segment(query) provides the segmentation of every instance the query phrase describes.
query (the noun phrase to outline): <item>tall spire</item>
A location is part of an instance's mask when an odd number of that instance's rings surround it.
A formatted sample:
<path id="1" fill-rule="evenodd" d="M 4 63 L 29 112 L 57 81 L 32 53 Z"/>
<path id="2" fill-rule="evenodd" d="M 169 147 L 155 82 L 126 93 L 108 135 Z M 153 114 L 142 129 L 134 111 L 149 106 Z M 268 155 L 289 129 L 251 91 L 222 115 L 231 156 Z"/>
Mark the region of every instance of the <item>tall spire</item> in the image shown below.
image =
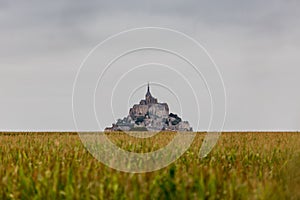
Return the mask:
<path id="1" fill-rule="evenodd" d="M 152 96 L 150 92 L 150 85 L 148 81 L 147 91 L 146 95 L 146 99 L 144 100 L 146 100 L 146 104 L 156 104 L 157 103 L 157 99 L 153 97 Z"/>
<path id="2" fill-rule="evenodd" d="M 147 98 L 147 96 L 152 97 L 151 93 L 150 92 L 150 86 L 148 81 L 147 91 L 146 96 Z"/>

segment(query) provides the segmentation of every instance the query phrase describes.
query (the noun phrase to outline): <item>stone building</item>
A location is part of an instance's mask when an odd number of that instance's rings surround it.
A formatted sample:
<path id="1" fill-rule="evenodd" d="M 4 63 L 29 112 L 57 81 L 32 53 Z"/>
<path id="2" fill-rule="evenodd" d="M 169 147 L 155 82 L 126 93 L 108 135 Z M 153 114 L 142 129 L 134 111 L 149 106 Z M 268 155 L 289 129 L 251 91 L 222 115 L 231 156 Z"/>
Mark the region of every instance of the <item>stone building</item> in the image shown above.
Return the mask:
<path id="1" fill-rule="evenodd" d="M 150 91 L 150 87 L 148 83 L 147 92 L 145 98 L 138 103 L 140 104 L 135 104 L 129 111 L 129 115 L 122 119 L 120 119 L 111 127 L 106 128 L 105 131 L 133 131 L 137 130 L 154 131 L 166 130 L 175 131 L 192 131 L 192 129 L 187 121 L 182 121 L 180 117 L 175 114 L 169 112 L 169 108 L 167 103 L 159 103 L 157 99 L 153 97 Z"/>

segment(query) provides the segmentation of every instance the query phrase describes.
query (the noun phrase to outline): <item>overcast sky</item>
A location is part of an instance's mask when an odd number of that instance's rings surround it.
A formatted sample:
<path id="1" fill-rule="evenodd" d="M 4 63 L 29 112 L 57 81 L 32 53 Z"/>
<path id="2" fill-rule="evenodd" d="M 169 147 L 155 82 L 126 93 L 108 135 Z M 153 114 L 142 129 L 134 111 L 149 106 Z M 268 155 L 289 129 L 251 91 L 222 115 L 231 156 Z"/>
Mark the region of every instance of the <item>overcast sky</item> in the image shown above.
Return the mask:
<path id="1" fill-rule="evenodd" d="M 0 6 L 0 130 L 75 130 L 72 113 L 72 87 L 81 62 L 93 47 L 111 35 L 132 28 L 150 26 L 171 28 L 186 33 L 201 43 L 206 49 L 217 64 L 220 70 L 226 87 L 227 99 L 227 114 L 224 130 L 300 130 L 300 84 L 299 80 L 300 70 L 300 2 L 291 0 L 283 1 L 274 0 L 270 1 L 210 1 L 204 2 L 196 1 L 112 1 L 55 1 L 5 1 L 1 0 Z M 128 109 L 127 102 L 133 103 L 144 97 L 145 89 L 141 89 L 130 100 L 117 98 L 115 105 L 121 105 L 125 101 L 126 107 L 115 106 L 115 118 L 123 118 Z M 189 113 L 188 109 L 195 109 L 193 104 L 189 104 L 182 117 L 187 120 L 195 127 L 195 116 Z M 153 85 L 153 94 L 159 99 L 168 100 L 164 93 Z M 175 100 L 169 100 L 175 112 L 179 111 Z M 113 121 L 109 118 L 102 126 L 110 125 Z M 100 111 L 98 115 L 104 116 L 109 113 Z M 146 78 L 145 82 L 152 81 Z"/>

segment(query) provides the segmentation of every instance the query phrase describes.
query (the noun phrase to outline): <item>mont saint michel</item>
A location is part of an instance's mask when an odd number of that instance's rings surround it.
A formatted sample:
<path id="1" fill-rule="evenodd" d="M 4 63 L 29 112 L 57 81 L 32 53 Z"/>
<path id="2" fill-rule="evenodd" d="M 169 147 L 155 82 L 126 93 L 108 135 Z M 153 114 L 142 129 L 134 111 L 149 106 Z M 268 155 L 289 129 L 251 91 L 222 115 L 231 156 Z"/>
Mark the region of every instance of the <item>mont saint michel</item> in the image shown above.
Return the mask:
<path id="1" fill-rule="evenodd" d="M 158 102 L 157 98 L 154 98 L 151 93 L 149 84 L 148 82 L 147 92 L 144 99 L 140 100 L 139 104 L 135 104 L 129 111 L 129 115 L 122 119 L 118 119 L 117 122 L 112 124 L 112 127 L 107 127 L 104 131 L 163 131 L 161 130 L 168 131 L 190 131 L 194 130 L 190 126 L 188 121 L 183 121 L 177 114 L 169 113 L 169 107 L 167 103 L 162 103 Z"/>

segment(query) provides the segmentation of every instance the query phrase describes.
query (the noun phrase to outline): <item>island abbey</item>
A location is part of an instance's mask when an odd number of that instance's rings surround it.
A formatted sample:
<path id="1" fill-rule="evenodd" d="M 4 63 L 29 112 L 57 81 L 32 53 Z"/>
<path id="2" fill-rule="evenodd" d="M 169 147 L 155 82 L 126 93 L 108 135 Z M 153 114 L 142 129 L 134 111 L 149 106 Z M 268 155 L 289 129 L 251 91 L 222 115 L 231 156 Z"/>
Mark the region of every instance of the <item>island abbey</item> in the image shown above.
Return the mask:
<path id="1" fill-rule="evenodd" d="M 135 104 L 129 111 L 129 115 L 128 116 L 118 120 L 116 123 L 112 124 L 112 127 L 107 127 L 104 131 L 159 131 L 163 130 L 170 131 L 192 131 L 192 129 L 187 121 L 183 121 L 177 114 L 169 113 L 169 107 L 167 103 L 159 103 L 157 99 L 153 97 L 150 91 L 150 86 L 148 82 L 147 92 L 144 99 L 139 102 L 139 104 Z"/>

